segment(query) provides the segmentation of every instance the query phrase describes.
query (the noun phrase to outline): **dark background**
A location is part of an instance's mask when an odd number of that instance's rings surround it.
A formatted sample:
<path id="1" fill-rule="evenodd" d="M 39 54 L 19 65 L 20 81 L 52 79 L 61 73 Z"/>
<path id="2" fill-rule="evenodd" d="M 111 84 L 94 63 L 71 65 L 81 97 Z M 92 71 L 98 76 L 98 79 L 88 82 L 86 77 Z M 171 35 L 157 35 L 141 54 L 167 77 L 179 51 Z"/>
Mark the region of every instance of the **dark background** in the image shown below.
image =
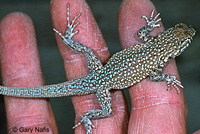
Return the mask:
<path id="1" fill-rule="evenodd" d="M 182 82 L 184 86 L 184 92 L 188 108 L 188 127 L 189 133 L 191 133 L 199 129 L 200 129 L 200 64 L 200 44 L 199 46 L 200 38 L 199 34 L 200 26 L 200 1 L 196 0 L 151 0 L 155 5 L 157 9 L 161 14 L 162 21 L 166 28 L 173 26 L 178 23 L 182 22 L 193 25 L 196 28 L 197 32 L 192 44 L 187 50 L 176 59 L 179 72 Z M 66 81 L 65 72 L 64 73 L 63 63 L 57 47 L 56 42 L 52 28 L 52 24 L 49 9 L 49 0 L 0 0 L 0 19 L 7 14 L 14 11 L 19 11 L 23 12 L 27 14 L 32 18 L 35 25 L 38 42 L 39 51 L 43 68 L 46 84 L 50 84 L 55 83 Z M 121 49 L 118 37 L 117 26 L 117 15 L 121 0 L 89 0 L 87 1 L 91 8 L 108 45 L 111 54 L 113 54 L 121 50 Z M 57 98 L 51 99 L 52 107 L 53 107 L 60 133 L 73 133 L 72 126 L 73 128 L 75 116 L 73 108 L 70 97 L 64 97 L 62 98 Z M 5 111 L 4 104 L 0 102 L 0 133 L 6 133 L 6 124 Z M 128 99 L 130 104 L 128 90 L 124 90 Z"/>

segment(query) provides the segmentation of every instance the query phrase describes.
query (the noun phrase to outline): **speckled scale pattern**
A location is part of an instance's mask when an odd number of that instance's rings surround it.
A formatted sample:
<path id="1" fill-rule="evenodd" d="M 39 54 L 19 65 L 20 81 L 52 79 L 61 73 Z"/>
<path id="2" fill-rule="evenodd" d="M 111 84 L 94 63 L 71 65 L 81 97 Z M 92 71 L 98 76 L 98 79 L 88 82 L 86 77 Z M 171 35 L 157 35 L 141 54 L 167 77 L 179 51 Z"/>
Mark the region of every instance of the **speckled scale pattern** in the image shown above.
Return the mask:
<path id="1" fill-rule="evenodd" d="M 110 80 L 113 86 L 112 88 L 117 89 L 119 89 L 127 87 L 132 85 L 140 81 L 148 76 L 152 67 L 156 67 L 156 62 L 154 62 L 158 60 L 158 57 L 156 52 L 157 50 L 152 48 L 153 44 L 139 44 L 134 46 L 133 46 L 115 54 L 108 62 L 104 67 L 105 72 L 108 72 L 109 74 Z M 147 56 L 145 55 L 149 53 L 149 55 Z"/>
<path id="2" fill-rule="evenodd" d="M 64 36 L 55 29 L 53 29 L 63 40 L 63 41 L 68 47 L 77 52 L 85 54 L 88 67 L 91 73 L 87 75 L 78 78 L 74 80 L 61 83 L 57 84 L 42 86 L 34 87 L 8 87 L 0 86 L 0 94 L 10 96 L 20 97 L 37 98 L 41 98 L 58 97 L 76 95 L 83 95 L 91 93 L 96 93 L 97 98 L 100 105 L 102 109 L 97 109 L 91 110 L 85 113 L 82 117 L 80 122 L 76 125 L 75 124 L 74 129 L 83 123 L 86 130 L 86 134 L 92 134 L 92 127 L 94 127 L 90 119 L 97 119 L 111 116 L 112 110 L 112 101 L 111 96 L 109 90 L 114 89 L 122 89 L 130 86 L 135 84 L 148 77 L 153 81 L 166 81 L 167 85 L 167 90 L 170 90 L 170 85 L 174 86 L 180 94 L 178 86 L 182 88 L 181 82 L 177 80 L 175 76 L 171 76 L 167 74 L 162 74 L 163 68 L 169 59 L 170 58 L 174 58 L 179 55 L 189 46 L 196 31 L 192 27 L 182 23 L 178 24 L 171 28 L 161 33 L 156 37 L 152 37 L 149 33 L 155 28 L 161 25 L 157 23 L 161 20 L 158 13 L 154 18 L 154 9 L 152 12 L 149 19 L 145 16 L 141 16 L 146 19 L 147 25 L 140 29 L 137 34 L 140 39 L 145 42 L 123 50 L 113 55 L 104 67 L 98 58 L 92 50 L 84 45 L 71 39 L 78 31 L 73 32 L 74 28 L 79 24 L 79 22 L 75 23 L 75 21 L 80 15 L 80 14 L 75 17 L 70 24 L 69 15 L 69 2 L 67 8 L 67 23 L 68 21 L 67 29 Z"/>

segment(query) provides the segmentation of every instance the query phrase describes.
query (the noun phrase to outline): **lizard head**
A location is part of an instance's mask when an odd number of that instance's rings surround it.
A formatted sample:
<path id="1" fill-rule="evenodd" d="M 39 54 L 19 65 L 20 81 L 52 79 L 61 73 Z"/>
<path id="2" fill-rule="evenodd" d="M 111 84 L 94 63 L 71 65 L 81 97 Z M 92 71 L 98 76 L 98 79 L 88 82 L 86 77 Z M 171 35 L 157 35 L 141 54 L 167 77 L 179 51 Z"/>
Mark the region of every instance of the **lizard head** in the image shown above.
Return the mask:
<path id="1" fill-rule="evenodd" d="M 174 37 L 175 41 L 174 46 L 171 48 L 173 48 L 173 52 L 171 57 L 173 57 L 173 58 L 181 54 L 185 49 L 186 48 L 188 47 L 192 40 L 193 36 L 194 36 L 196 31 L 195 31 L 193 27 L 191 26 L 186 25 L 186 24 L 181 23 L 176 25 L 175 26 L 172 30 L 171 33 L 172 33 L 172 37 Z"/>

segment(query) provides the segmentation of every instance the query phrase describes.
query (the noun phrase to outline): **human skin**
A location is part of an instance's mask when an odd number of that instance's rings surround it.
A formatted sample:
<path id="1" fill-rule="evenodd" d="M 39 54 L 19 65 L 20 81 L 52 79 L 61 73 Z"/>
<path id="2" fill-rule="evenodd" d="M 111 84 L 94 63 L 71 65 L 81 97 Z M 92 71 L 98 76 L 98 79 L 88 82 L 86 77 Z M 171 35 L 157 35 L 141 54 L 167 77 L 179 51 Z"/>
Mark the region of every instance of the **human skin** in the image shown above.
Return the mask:
<path id="1" fill-rule="evenodd" d="M 111 90 L 113 108 L 113 112 L 110 117 L 101 119 L 93 120 L 92 121 L 96 128 L 93 130 L 93 134 L 106 133 L 106 134 L 129 133 L 129 134 L 154 133 L 182 134 L 187 133 L 187 109 L 182 89 L 180 94 L 177 94 L 177 90 L 172 86 L 170 91 L 166 91 L 167 87 L 166 82 L 153 82 L 148 78 L 143 80 L 139 83 L 129 88 L 132 108 L 129 114 L 128 106 L 122 90 Z M 41 68 L 33 24 L 30 18 L 26 15 L 22 13 L 11 13 L 2 19 L 0 23 L 0 40 L 1 48 L 0 50 L 2 79 L 5 86 L 25 87 L 38 86 L 44 85 L 44 79 Z M 107 62 L 110 56 L 104 39 L 87 4 L 84 0 L 78 0 L 74 1 L 66 0 L 51 0 L 50 5 L 53 27 L 64 34 L 67 26 L 66 11 L 67 3 L 70 2 L 70 20 L 80 13 L 83 14 L 76 20 L 81 23 L 74 29 L 79 31 L 72 39 L 82 43 L 93 50 L 104 65 Z M 7 124 L 8 133 L 12 133 L 12 128 L 25 126 L 33 128 L 36 127 L 46 127 L 50 129 L 50 133 L 58 133 L 58 129 L 52 109 L 48 99 L 33 99 L 9 97 L 5 96 L 4 98 L 6 110 Z M 118 20 L 119 37 L 123 49 L 142 42 L 137 38 L 137 31 L 141 28 L 146 25 L 146 21 L 140 17 L 146 15 L 148 18 L 155 7 L 149 0 L 124 0 L 120 6 Z M 64 66 L 68 80 L 72 80 L 76 78 L 89 73 L 84 55 L 72 51 L 63 43 L 60 37 L 56 34 L 57 43 L 64 62 Z M 89 110 L 96 109 L 100 109 L 95 93 L 87 95 L 71 97 L 74 107 L 76 115 L 76 123 L 78 123 L 82 115 Z M 179 79 L 178 72 L 176 67 L 175 60 L 171 59 L 167 64 L 164 69 L 163 73 L 174 75 Z M 75 129 L 75 133 L 80 134 L 85 134 L 85 129 L 83 124 Z M 151 34 L 155 36 L 164 30 L 163 24 L 160 28 L 155 28 Z M 69 118 L 67 116 L 63 118 Z"/>

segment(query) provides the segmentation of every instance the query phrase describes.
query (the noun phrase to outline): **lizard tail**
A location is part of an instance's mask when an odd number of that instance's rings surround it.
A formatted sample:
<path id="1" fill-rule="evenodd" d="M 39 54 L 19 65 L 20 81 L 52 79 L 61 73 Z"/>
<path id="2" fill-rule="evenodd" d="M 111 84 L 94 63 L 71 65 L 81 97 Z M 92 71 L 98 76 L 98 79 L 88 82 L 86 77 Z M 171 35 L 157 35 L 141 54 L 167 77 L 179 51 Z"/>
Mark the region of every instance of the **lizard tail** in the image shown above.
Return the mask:
<path id="1" fill-rule="evenodd" d="M 80 77 L 74 80 L 61 83 L 57 84 L 48 85 L 44 86 L 30 87 L 10 87 L 0 86 L 0 94 L 8 96 L 18 97 L 31 98 L 42 98 L 59 97 L 76 95 L 82 95 L 86 94 L 93 93 L 97 90 L 93 89 L 90 89 L 93 87 L 87 86 L 92 83 L 88 82 L 87 81 L 87 80 L 90 75 L 85 75 L 87 76 Z"/>

